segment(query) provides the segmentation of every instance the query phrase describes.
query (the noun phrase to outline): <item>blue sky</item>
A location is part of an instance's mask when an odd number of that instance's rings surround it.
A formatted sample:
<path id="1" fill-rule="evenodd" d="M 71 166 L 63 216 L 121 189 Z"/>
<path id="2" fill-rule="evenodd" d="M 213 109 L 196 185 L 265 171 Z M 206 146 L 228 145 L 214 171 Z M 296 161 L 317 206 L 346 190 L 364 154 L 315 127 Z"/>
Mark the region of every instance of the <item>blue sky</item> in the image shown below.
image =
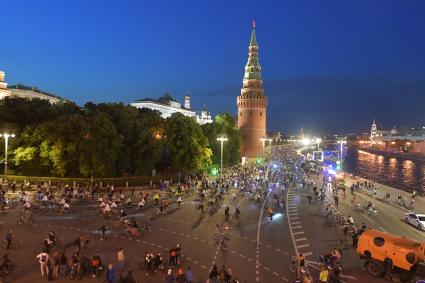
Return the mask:
<path id="1" fill-rule="evenodd" d="M 88 101 L 99 102 L 121 101 L 127 103 L 135 99 L 159 96 L 168 91 L 182 101 L 187 90 L 191 92 L 193 106 L 201 108 L 205 103 L 214 114 L 223 111 L 236 113 L 236 97 L 239 93 L 247 52 L 252 20 L 257 21 L 257 37 L 266 93 L 269 97 L 268 126 L 269 130 L 296 131 L 303 125 L 307 130 L 322 132 L 349 132 L 367 130 L 373 117 L 386 127 L 425 125 L 423 106 L 425 101 L 425 1 L 357 0 L 238 1 L 200 1 L 82 0 L 64 1 L 50 0 L 28 1 L 3 1 L 1 10 L 0 70 L 5 70 L 8 84 L 21 83 L 37 87 L 72 100 L 81 105 Z"/>

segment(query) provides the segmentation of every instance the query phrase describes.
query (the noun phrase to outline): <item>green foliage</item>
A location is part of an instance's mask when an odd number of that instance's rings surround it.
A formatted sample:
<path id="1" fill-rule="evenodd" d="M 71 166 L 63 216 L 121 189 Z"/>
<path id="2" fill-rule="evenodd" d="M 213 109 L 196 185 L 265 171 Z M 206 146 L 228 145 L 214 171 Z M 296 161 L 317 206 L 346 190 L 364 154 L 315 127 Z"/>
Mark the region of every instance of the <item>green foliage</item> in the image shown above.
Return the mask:
<path id="1" fill-rule="evenodd" d="M 9 140 L 10 170 L 19 175 L 33 175 L 67 177 L 96 177 L 135 176 L 150 175 L 153 169 L 175 175 L 179 171 L 184 174 L 206 170 L 211 163 L 212 151 L 209 147 L 209 142 L 194 119 L 181 115 L 175 115 L 164 121 L 159 112 L 146 109 L 140 109 L 120 103 L 85 104 L 82 108 L 70 103 L 63 103 L 51 105 L 46 101 L 36 99 L 6 98 L 0 102 L 0 129 L 13 131 L 17 136 Z M 0 145 L 0 155 L 3 150 Z"/>
<path id="2" fill-rule="evenodd" d="M 166 146 L 169 160 L 172 166 L 179 169 L 182 173 L 187 173 L 199 171 L 205 171 L 211 163 L 211 158 L 212 152 L 210 148 L 208 148 L 208 139 L 203 135 L 202 130 L 193 117 L 189 117 L 185 116 L 180 113 L 176 113 L 167 119 L 165 124 Z"/>
<path id="3" fill-rule="evenodd" d="M 217 139 L 218 134 L 223 134 L 227 135 L 228 141 L 224 143 L 223 150 L 223 166 L 230 166 L 239 163 L 241 158 L 240 153 L 241 135 L 236 125 L 235 119 L 230 115 L 226 113 L 221 113 L 215 117 L 214 123 L 202 126 L 203 133 L 207 137 L 212 150 L 213 154 L 212 160 L 214 164 L 220 164 L 220 143 Z"/>

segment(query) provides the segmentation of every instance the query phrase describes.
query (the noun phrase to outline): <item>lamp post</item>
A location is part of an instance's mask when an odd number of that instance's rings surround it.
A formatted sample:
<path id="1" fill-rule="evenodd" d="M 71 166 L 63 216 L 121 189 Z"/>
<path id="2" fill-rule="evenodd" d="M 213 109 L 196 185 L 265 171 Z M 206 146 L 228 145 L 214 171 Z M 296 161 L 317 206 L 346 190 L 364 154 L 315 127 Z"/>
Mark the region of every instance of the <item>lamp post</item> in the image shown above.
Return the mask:
<path id="1" fill-rule="evenodd" d="M 340 145 L 340 159 L 341 169 L 342 167 L 342 160 L 343 148 L 343 144 L 346 144 L 347 143 L 346 140 L 344 140 L 340 139 L 338 142 Z"/>
<path id="2" fill-rule="evenodd" d="M 267 137 L 263 137 L 259 139 L 261 140 L 259 141 L 262 141 L 262 145 L 263 153 L 264 155 L 265 149 L 265 142 L 268 140 Z"/>
<path id="3" fill-rule="evenodd" d="M 317 138 L 316 140 L 317 144 L 317 151 L 320 151 L 320 143 L 322 142 L 321 138 Z"/>
<path id="4" fill-rule="evenodd" d="M 224 134 L 220 134 L 219 136 L 218 134 L 217 141 L 220 141 L 221 145 L 221 157 L 220 164 L 221 162 L 220 167 L 220 176 L 222 175 L 223 163 L 223 143 L 228 140 L 227 136 Z"/>
<path id="5" fill-rule="evenodd" d="M 8 139 L 11 137 L 15 137 L 15 134 L 3 133 L 1 134 L 0 132 L 0 137 L 4 137 L 5 141 L 5 149 L 4 170 L 4 174 L 6 180 L 7 178 L 8 160 Z"/>

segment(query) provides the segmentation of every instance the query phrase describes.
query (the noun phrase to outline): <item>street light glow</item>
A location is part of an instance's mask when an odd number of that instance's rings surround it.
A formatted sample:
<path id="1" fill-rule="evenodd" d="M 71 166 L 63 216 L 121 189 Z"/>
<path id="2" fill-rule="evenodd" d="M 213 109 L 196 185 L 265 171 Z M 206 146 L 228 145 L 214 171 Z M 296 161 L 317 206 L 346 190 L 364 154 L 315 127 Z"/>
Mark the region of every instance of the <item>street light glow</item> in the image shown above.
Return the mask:
<path id="1" fill-rule="evenodd" d="M 217 138 L 217 141 L 220 141 L 221 145 L 221 153 L 220 157 L 221 155 L 220 164 L 220 175 L 222 174 L 223 164 L 223 143 L 228 141 L 228 139 L 227 135 L 223 134 L 219 134 Z"/>
<path id="2" fill-rule="evenodd" d="M 309 138 L 305 138 L 302 140 L 302 144 L 305 145 L 305 146 L 310 144 L 310 142 L 311 142 Z"/>
<path id="3" fill-rule="evenodd" d="M 4 173 L 5 179 L 7 179 L 8 161 L 8 140 L 11 136 L 11 138 L 15 137 L 15 134 L 11 133 L 11 134 L 6 132 L 4 133 L 0 133 L 0 137 L 4 137 L 5 141 L 5 151 L 4 168 Z"/>

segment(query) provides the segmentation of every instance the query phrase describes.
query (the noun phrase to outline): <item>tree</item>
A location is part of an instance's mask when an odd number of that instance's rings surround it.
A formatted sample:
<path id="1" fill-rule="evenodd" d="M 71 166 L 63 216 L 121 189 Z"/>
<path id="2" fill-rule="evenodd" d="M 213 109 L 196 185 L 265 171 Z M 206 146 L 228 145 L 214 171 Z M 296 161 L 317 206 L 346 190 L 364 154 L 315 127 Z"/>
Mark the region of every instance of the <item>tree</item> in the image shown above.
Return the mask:
<path id="1" fill-rule="evenodd" d="M 206 170 L 211 163 L 212 150 L 208 147 L 208 139 L 203 135 L 202 130 L 193 117 L 187 117 L 180 113 L 176 113 L 165 120 L 165 126 L 166 146 L 167 156 L 174 171 L 179 171 L 184 174 L 188 174 Z"/>
<path id="2" fill-rule="evenodd" d="M 213 164 L 219 164 L 221 156 L 220 149 L 221 151 L 220 144 L 217 140 L 217 136 L 220 134 L 224 134 L 227 135 L 228 139 L 223 148 L 223 163 L 227 166 L 233 165 L 239 163 L 241 158 L 240 154 L 241 136 L 239 129 L 237 128 L 235 119 L 231 115 L 227 113 L 221 113 L 215 117 L 214 123 L 210 124 L 203 125 L 202 128 L 204 135 L 208 138 L 213 154 Z"/>

